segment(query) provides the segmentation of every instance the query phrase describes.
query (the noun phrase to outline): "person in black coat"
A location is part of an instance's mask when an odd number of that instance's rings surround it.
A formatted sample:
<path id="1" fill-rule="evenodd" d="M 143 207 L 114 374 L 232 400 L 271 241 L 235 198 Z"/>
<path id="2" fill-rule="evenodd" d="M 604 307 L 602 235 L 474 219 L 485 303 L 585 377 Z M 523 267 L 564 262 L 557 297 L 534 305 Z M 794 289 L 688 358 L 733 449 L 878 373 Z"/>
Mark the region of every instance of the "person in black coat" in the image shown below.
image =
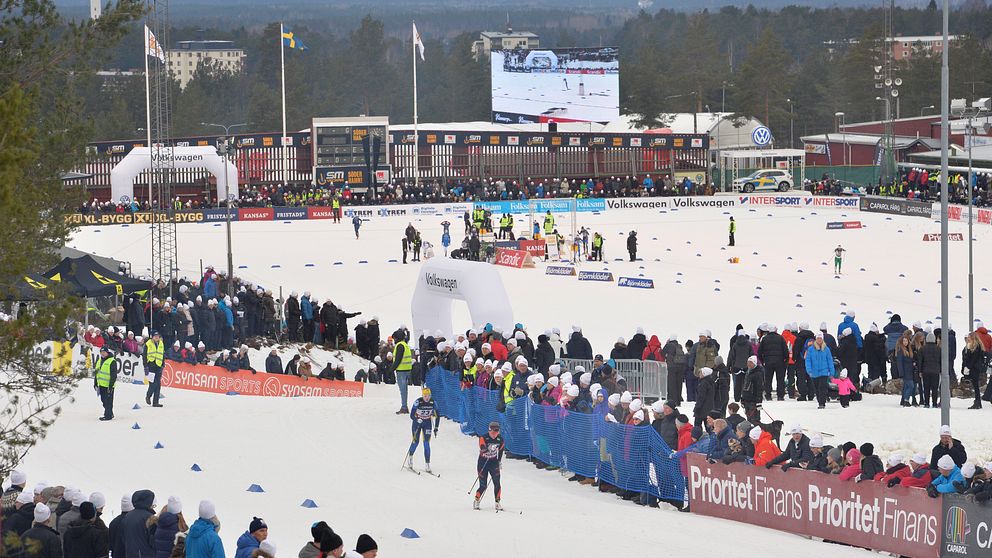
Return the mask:
<path id="1" fill-rule="evenodd" d="M 740 401 L 744 380 L 747 370 L 747 360 L 753 353 L 753 348 L 749 338 L 743 329 L 739 329 L 738 334 L 733 337 L 731 341 L 727 362 L 727 366 L 732 376 L 733 384 L 733 401 Z"/>
<path id="2" fill-rule="evenodd" d="M 814 456 L 810 448 L 810 440 L 802 431 L 801 427 L 795 425 L 790 430 L 791 438 L 783 452 L 766 463 L 766 468 L 770 468 L 778 464 L 782 464 L 782 470 L 785 471 L 792 467 L 805 467 Z"/>
<path id="3" fill-rule="evenodd" d="M 713 369 L 704 366 L 700 371 L 700 376 L 696 391 L 696 398 L 693 413 L 695 426 L 700 426 L 704 425 L 706 416 L 714 409 L 716 393 L 716 387 Z"/>
<path id="4" fill-rule="evenodd" d="M 655 413 L 656 419 L 650 424 L 673 452 L 678 449 L 678 429 L 675 423 L 678 415 L 677 406 L 673 401 L 666 401 L 664 404 L 659 401 L 652 404 L 652 409 Z"/>
<path id="5" fill-rule="evenodd" d="M 111 521 L 108 527 L 108 544 L 114 557 L 120 557 L 126 555 L 124 544 L 123 529 L 123 523 L 128 513 L 133 510 L 130 496 L 123 496 L 121 503 L 121 513 Z"/>
<path id="6" fill-rule="evenodd" d="M 859 450 L 862 456 L 860 465 L 862 472 L 857 482 L 869 481 L 873 481 L 877 475 L 884 474 L 885 469 L 879 457 L 874 454 L 874 446 L 870 443 L 865 443 L 860 446 Z"/>
<path id="7" fill-rule="evenodd" d="M 848 376 L 856 387 L 861 388 L 860 374 L 859 351 L 856 336 L 851 333 L 851 328 L 844 328 L 843 334 L 838 343 L 838 358 L 842 369 L 848 370 Z"/>
<path id="8" fill-rule="evenodd" d="M 760 416 L 758 410 L 762 403 L 763 383 L 766 376 L 766 372 L 763 366 L 757 364 L 757 356 L 750 356 L 747 362 L 748 371 L 745 376 L 741 396 L 741 402 L 745 410 L 745 417 L 753 423 L 757 423 Z"/>
<path id="9" fill-rule="evenodd" d="M 126 558 L 155 558 L 155 552 L 153 544 L 153 532 L 148 525 L 148 519 L 155 514 L 153 507 L 155 498 L 154 492 L 148 490 L 139 490 L 134 492 L 131 499 L 134 509 L 124 517 L 121 533 L 123 538 Z"/>
<path id="10" fill-rule="evenodd" d="M 578 326 L 573 326 L 573 332 L 569 340 L 566 344 L 566 352 L 569 359 L 576 359 L 593 360 L 593 354 L 591 346 L 588 340 L 582 335 L 581 330 Z"/>
<path id="11" fill-rule="evenodd" d="M 865 336 L 863 342 L 864 360 L 867 365 L 868 379 L 873 380 L 880 378 L 883 383 L 887 381 L 886 360 L 887 362 L 886 341 L 886 336 L 880 333 L 876 324 L 873 323 L 870 327 L 870 331 Z"/>
<path id="12" fill-rule="evenodd" d="M 621 358 L 640 360 L 642 359 L 643 353 L 647 345 L 647 339 L 642 328 L 637 328 L 635 335 L 630 340 L 627 345 L 626 355 Z"/>
<path id="13" fill-rule="evenodd" d="M 828 445 L 824 446 L 821 435 L 814 435 L 810 441 L 810 448 L 812 457 L 806 466 L 806 470 L 829 473 L 828 464 L 828 453 L 833 447 Z"/>
<path id="14" fill-rule="evenodd" d="M 96 521 L 96 510 L 91 502 L 83 502 L 80 506 L 80 519 L 71 522 L 63 537 L 63 558 L 107 558 L 109 554 L 109 546 L 107 528 L 101 523 Z"/>
<path id="15" fill-rule="evenodd" d="M 19 536 L 31 528 L 34 518 L 35 503 L 33 501 L 33 492 L 30 491 L 26 493 L 21 493 L 26 499 L 31 498 L 31 502 L 16 502 L 14 511 L 3 520 L 2 529 L 3 537 L 10 533 L 14 533 Z"/>
<path id="16" fill-rule="evenodd" d="M 792 354 L 795 365 L 797 388 L 799 395 L 799 401 L 813 401 L 815 398 L 814 387 L 806 369 L 805 356 L 808 344 L 811 344 L 815 339 L 815 335 L 809 328 L 808 323 L 801 323 L 795 339 L 793 343 Z"/>
<path id="17" fill-rule="evenodd" d="M 637 244 L 636 231 L 631 231 L 627 238 L 627 247 L 629 255 L 630 261 L 633 262 L 636 260 Z"/>
<path id="18" fill-rule="evenodd" d="M 323 337 L 325 346 L 332 346 L 337 338 L 337 307 L 328 299 L 321 307 L 319 314 L 320 321 L 323 326 Z"/>
<path id="19" fill-rule="evenodd" d="M 378 317 L 374 316 L 367 324 L 367 335 L 366 340 L 369 359 L 373 359 L 378 354 L 380 341 L 380 331 Z"/>
<path id="20" fill-rule="evenodd" d="M 547 376 L 549 372 L 549 368 L 555 361 L 555 353 L 553 348 L 550 344 L 550 340 L 548 335 L 542 334 L 538 336 L 538 344 L 535 353 L 535 364 L 537 371 Z"/>
<path id="21" fill-rule="evenodd" d="M 21 540 L 25 547 L 24 557 L 29 558 L 62 558 L 62 544 L 58 532 L 50 526 L 52 521 L 51 512 L 46 504 L 37 504 L 34 511 L 34 521 L 32 527 L 23 533 Z"/>
<path id="22" fill-rule="evenodd" d="M 355 334 L 355 342 L 361 357 L 366 360 L 370 360 L 368 349 L 367 322 L 364 320 L 360 320 L 359 324 L 354 328 Z"/>
<path id="23" fill-rule="evenodd" d="M 296 291 L 293 291 L 288 298 L 285 305 L 288 338 L 290 342 L 294 342 L 299 341 L 299 329 L 302 317 L 302 313 L 298 297 Z"/>
<path id="24" fill-rule="evenodd" d="M 687 365 L 687 355 L 675 336 L 672 335 L 662 349 L 662 353 L 665 358 L 668 370 L 667 389 L 666 393 L 668 398 L 677 404 L 683 402 L 683 387 Z"/>
<path id="25" fill-rule="evenodd" d="M 764 365 L 765 370 L 764 395 L 766 399 L 771 399 L 771 390 L 773 379 L 776 384 L 776 394 L 779 401 L 784 400 L 785 390 L 785 375 L 789 353 L 787 343 L 774 326 L 768 326 L 771 330 L 764 335 L 759 343 L 758 357 Z"/>
<path id="26" fill-rule="evenodd" d="M 959 467 L 963 466 L 967 461 L 967 453 L 965 448 L 959 440 L 952 437 L 950 428 L 946 425 L 940 427 L 940 442 L 932 449 L 930 467 L 933 471 L 938 469 L 937 463 L 942 456 L 948 455 L 952 458 L 955 464 Z"/>

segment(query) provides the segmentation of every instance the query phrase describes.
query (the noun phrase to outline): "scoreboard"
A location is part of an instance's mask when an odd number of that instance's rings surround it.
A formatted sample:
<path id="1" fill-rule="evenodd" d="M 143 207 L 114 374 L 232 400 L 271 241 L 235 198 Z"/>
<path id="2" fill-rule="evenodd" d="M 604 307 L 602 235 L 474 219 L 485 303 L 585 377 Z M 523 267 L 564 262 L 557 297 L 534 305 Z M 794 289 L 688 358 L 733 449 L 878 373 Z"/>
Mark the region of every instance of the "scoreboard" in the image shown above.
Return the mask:
<path id="1" fill-rule="evenodd" d="M 388 182 L 389 166 L 388 117 L 356 117 L 352 118 L 314 118 L 311 126 L 315 182 L 321 186 L 335 185 L 339 186 L 348 185 L 353 192 L 362 193 L 375 182 Z"/>

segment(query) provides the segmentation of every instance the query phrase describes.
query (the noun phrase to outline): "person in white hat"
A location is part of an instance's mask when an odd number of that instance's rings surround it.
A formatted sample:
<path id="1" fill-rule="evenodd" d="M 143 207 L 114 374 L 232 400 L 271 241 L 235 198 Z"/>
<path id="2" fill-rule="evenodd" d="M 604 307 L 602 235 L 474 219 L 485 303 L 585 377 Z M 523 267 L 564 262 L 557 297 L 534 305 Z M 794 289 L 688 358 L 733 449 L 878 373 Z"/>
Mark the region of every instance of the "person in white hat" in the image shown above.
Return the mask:
<path id="1" fill-rule="evenodd" d="M 25 489 L 27 478 L 25 474 L 19 470 L 14 469 L 9 475 L 10 485 L 3 493 L 2 497 L 0 497 L 0 504 L 2 504 L 2 512 L 5 517 L 13 511 L 15 507 L 14 504 L 19 494 Z"/>
<path id="2" fill-rule="evenodd" d="M 900 484 L 901 480 L 911 474 L 911 468 L 905 463 L 905 459 L 902 454 L 895 453 L 890 455 L 887 461 L 887 467 L 879 482 L 883 483 L 890 488 Z"/>
<path id="3" fill-rule="evenodd" d="M 952 460 L 954 464 L 960 467 L 967 461 L 967 453 L 965 448 L 960 441 L 952 436 L 952 431 L 948 425 L 942 425 L 939 429 L 939 443 L 933 447 L 929 464 L 931 469 L 938 469 L 938 462 L 941 457 L 945 456 L 949 456 Z"/>
<path id="4" fill-rule="evenodd" d="M 931 483 L 927 488 L 928 495 L 935 498 L 941 494 L 958 492 L 953 483 L 964 483 L 964 478 L 959 467 L 951 456 L 946 454 L 938 459 L 937 468 L 940 474 Z"/>
<path id="5" fill-rule="evenodd" d="M 813 457 L 810 445 L 810 440 L 803 432 L 802 426 L 797 423 L 792 425 L 788 429 L 788 433 L 792 436 L 783 452 L 766 463 L 766 468 L 770 468 L 778 464 L 782 464 L 782 470 L 786 472 L 789 468 L 796 467 L 805 468 Z"/>

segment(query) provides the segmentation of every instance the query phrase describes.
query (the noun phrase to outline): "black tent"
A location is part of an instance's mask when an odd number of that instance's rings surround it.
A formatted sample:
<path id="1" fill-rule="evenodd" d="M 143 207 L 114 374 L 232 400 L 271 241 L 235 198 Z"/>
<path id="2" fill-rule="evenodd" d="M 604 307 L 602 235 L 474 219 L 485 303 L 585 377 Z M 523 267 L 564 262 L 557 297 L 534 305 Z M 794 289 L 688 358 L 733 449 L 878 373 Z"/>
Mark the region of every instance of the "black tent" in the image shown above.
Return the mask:
<path id="1" fill-rule="evenodd" d="M 75 294 L 85 297 L 93 297 L 123 295 L 150 288 L 149 282 L 124 276 L 113 270 L 105 268 L 89 255 L 85 255 L 77 258 L 65 258 L 53 268 L 43 274 L 49 280 L 67 285 Z"/>
<path id="2" fill-rule="evenodd" d="M 17 278 L 11 283 L 6 285 L 0 286 L 0 299 L 4 300 L 23 301 L 27 302 L 47 300 L 53 290 L 58 285 L 40 274 L 30 273 Z M 70 285 L 70 293 L 75 294 L 73 287 Z"/>

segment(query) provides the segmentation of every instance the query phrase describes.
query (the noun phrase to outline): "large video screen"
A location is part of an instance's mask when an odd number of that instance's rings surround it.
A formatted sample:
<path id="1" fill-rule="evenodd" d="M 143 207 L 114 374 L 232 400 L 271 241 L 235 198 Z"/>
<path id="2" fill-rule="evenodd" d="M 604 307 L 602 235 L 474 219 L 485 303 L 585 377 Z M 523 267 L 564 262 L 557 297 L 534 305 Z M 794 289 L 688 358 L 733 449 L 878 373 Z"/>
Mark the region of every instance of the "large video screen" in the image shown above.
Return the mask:
<path id="1" fill-rule="evenodd" d="M 496 123 L 524 123 L 585 121 L 606 122 L 619 118 L 619 62 L 618 49 L 614 47 L 594 48 L 545 49 L 537 50 L 495 50 L 491 52 L 492 100 L 492 121 Z"/>

